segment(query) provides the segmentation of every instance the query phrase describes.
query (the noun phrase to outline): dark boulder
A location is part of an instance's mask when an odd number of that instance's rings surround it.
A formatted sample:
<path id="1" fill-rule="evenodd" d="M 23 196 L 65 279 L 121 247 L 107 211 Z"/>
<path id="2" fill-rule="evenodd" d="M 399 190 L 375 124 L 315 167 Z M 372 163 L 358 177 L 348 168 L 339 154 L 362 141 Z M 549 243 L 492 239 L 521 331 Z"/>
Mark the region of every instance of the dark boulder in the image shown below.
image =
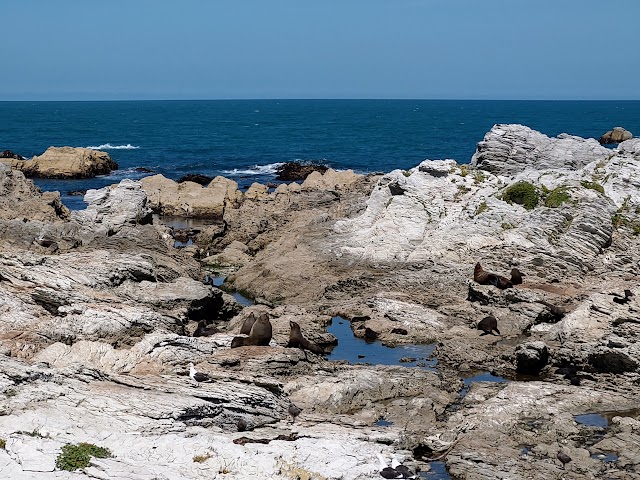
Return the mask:
<path id="1" fill-rule="evenodd" d="M 213 179 L 213 177 L 201 174 L 189 174 L 180 178 L 177 182 L 181 183 L 189 181 L 192 182 L 197 183 L 204 186 L 209 184 Z"/>
<path id="2" fill-rule="evenodd" d="M 546 366 L 549 360 L 549 353 L 547 345 L 541 341 L 534 341 L 518 345 L 515 352 L 516 362 L 516 369 L 518 373 L 534 375 L 538 375 L 542 369 Z"/>
<path id="3" fill-rule="evenodd" d="M 24 157 L 9 150 L 5 150 L 0 153 L 0 158 L 9 158 L 19 160 L 26 160 Z"/>
<path id="4" fill-rule="evenodd" d="M 310 174 L 315 171 L 317 171 L 323 174 L 329 169 L 325 165 L 307 164 L 303 164 L 299 162 L 288 162 L 276 168 L 276 180 L 291 181 L 304 180 Z"/>

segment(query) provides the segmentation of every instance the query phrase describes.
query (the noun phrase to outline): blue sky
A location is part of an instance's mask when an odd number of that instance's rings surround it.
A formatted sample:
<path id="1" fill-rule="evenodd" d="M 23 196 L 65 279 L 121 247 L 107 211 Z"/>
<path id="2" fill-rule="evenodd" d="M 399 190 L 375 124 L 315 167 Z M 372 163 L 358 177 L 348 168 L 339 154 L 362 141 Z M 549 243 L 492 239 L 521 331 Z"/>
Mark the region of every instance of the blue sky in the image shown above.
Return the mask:
<path id="1" fill-rule="evenodd" d="M 3 29 L 0 51 L 3 72 L 0 76 L 0 100 L 310 98 L 580 99 L 640 99 L 640 28 L 640 0 L 315 0 L 112 0 L 103 2 L 82 0 L 5 0 L 0 7 Z"/>

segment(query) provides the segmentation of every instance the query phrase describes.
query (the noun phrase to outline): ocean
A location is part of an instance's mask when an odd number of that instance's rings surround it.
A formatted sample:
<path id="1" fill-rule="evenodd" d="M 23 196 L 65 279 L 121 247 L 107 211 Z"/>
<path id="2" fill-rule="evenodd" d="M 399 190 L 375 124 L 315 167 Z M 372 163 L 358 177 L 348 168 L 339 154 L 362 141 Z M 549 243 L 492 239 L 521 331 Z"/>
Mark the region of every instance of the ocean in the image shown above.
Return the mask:
<path id="1" fill-rule="evenodd" d="M 74 209 L 85 208 L 81 196 L 70 196 L 67 192 L 107 186 L 126 178 L 138 179 L 146 175 L 159 173 L 175 180 L 186 174 L 222 175 L 237 181 L 242 189 L 256 181 L 263 183 L 273 181 L 275 168 L 283 162 L 296 161 L 322 163 L 336 169 L 352 169 L 360 173 L 390 171 L 397 168 L 408 169 L 427 159 L 454 159 L 460 163 L 469 163 L 477 144 L 495 123 L 520 123 L 553 137 L 564 132 L 574 135 L 597 138 L 615 126 L 622 126 L 640 136 L 640 101 L 504 101 L 406 100 L 221 100 L 212 101 L 0 102 L 0 151 L 7 149 L 28 158 L 42 153 L 50 146 L 89 147 L 107 151 L 121 168 L 109 175 L 83 180 L 33 180 L 44 190 L 59 190 L 65 204 Z"/>

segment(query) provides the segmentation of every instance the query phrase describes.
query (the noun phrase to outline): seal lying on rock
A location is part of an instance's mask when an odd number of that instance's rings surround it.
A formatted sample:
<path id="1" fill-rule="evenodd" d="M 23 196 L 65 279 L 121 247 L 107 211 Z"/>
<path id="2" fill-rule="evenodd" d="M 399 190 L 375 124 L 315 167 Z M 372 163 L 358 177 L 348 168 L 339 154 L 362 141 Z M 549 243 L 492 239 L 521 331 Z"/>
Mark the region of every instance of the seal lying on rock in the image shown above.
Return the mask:
<path id="1" fill-rule="evenodd" d="M 287 345 L 288 348 L 299 348 L 303 350 L 308 350 L 320 355 L 325 353 L 321 347 L 315 343 L 310 341 L 303 336 L 299 324 L 293 321 L 290 321 L 290 326 L 291 328 L 289 341 Z"/>
<path id="2" fill-rule="evenodd" d="M 475 265 L 474 272 L 474 281 L 480 284 L 485 285 L 493 285 L 500 289 L 512 288 L 513 284 L 510 280 L 503 276 L 498 275 L 484 270 L 479 262 Z"/>
<path id="3" fill-rule="evenodd" d="M 497 327 L 497 320 L 494 316 L 490 315 L 481 320 L 478 324 L 476 329 L 484 331 L 481 335 L 493 334 L 494 330 L 499 336 L 500 333 Z"/>
<path id="4" fill-rule="evenodd" d="M 266 313 L 262 313 L 257 319 L 253 325 L 250 333 L 248 337 L 234 337 L 231 344 L 231 348 L 235 348 L 243 346 L 268 346 L 272 337 L 272 326 Z"/>

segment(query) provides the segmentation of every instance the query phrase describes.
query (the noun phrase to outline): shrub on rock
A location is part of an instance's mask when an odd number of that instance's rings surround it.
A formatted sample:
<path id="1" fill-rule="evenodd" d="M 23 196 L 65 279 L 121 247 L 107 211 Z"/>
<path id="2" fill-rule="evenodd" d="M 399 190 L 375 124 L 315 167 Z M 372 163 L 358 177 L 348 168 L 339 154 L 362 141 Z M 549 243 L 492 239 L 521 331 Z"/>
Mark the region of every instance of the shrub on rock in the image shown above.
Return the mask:
<path id="1" fill-rule="evenodd" d="M 509 203 L 515 203 L 523 206 L 525 209 L 530 210 L 537 206 L 539 199 L 539 195 L 536 187 L 529 182 L 521 181 L 509 186 L 504 192 L 501 199 Z"/>

